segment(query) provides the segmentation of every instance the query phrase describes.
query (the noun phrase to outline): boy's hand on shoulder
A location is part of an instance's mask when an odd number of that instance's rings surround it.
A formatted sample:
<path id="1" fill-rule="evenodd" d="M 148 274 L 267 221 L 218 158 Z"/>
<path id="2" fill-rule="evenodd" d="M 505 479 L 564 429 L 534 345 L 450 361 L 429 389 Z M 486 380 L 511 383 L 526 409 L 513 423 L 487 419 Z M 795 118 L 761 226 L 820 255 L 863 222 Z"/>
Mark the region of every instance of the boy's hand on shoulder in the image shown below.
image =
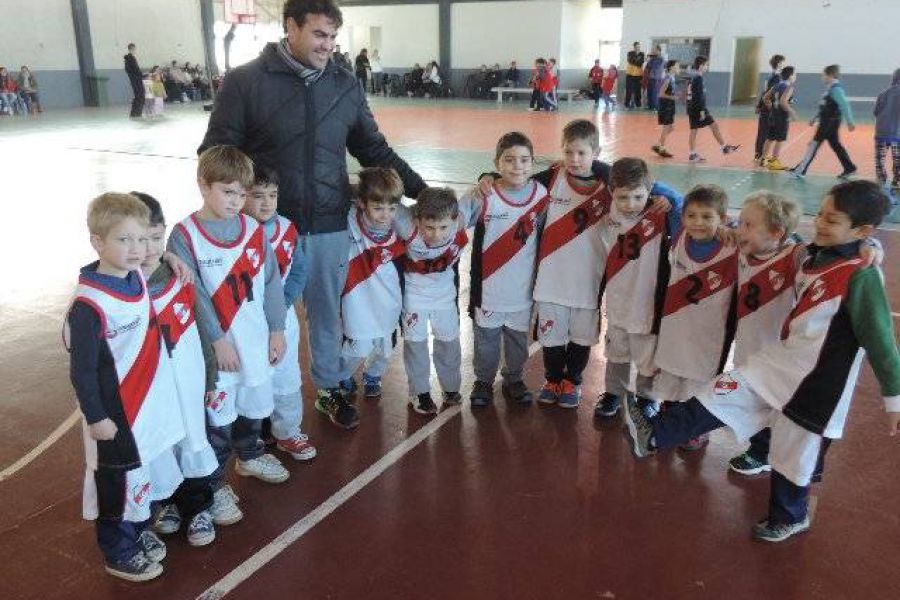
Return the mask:
<path id="1" fill-rule="evenodd" d="M 189 268 L 185 262 L 172 252 L 167 251 L 163 254 L 162 258 L 169 266 L 173 271 L 176 277 L 184 284 L 194 284 L 194 272 Z"/>
<path id="2" fill-rule="evenodd" d="M 110 418 L 106 418 L 88 426 L 90 438 L 97 441 L 106 441 L 114 439 L 118 429 L 115 423 Z"/>
<path id="3" fill-rule="evenodd" d="M 278 331 L 280 332 L 271 332 L 269 336 L 269 360 L 270 364 L 274 365 L 278 364 L 285 354 L 286 346 L 286 342 L 284 332 Z"/>
<path id="4" fill-rule="evenodd" d="M 490 175 L 483 175 L 478 181 L 472 192 L 473 196 L 482 202 L 489 197 L 493 190 L 494 178 Z"/>
<path id="5" fill-rule="evenodd" d="M 735 246 L 737 242 L 736 237 L 736 231 L 724 225 L 720 225 L 717 230 L 716 237 L 722 244 L 728 247 Z"/>
<path id="6" fill-rule="evenodd" d="M 240 370 L 240 361 L 234 346 L 223 337 L 212 343 L 216 358 L 218 369 L 225 372 L 236 372 Z"/>
<path id="7" fill-rule="evenodd" d="M 863 243 L 860 248 L 860 257 L 863 261 L 863 267 L 875 266 L 879 268 L 882 264 L 884 256 L 883 248 L 871 244 Z"/>
<path id="8" fill-rule="evenodd" d="M 887 412 L 888 426 L 888 432 L 891 437 L 895 437 L 900 435 L 900 412 Z"/>
<path id="9" fill-rule="evenodd" d="M 665 196 L 658 195 L 653 197 L 648 212 L 651 213 L 659 213 L 666 214 L 672 209 L 671 204 Z"/>

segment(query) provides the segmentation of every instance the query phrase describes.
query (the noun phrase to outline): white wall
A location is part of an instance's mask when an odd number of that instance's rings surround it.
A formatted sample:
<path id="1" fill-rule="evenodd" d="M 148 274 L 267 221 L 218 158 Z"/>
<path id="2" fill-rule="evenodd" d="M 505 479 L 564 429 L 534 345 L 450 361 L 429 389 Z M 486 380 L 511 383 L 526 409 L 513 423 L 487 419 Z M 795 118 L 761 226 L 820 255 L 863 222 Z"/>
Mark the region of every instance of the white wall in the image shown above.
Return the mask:
<path id="1" fill-rule="evenodd" d="M 897 25 L 900 21 L 900 0 L 752 0 L 624 0 L 623 52 L 629 50 L 633 41 L 639 41 L 648 49 L 651 37 L 712 37 L 710 71 L 730 71 L 732 66 L 734 37 L 763 37 L 762 53 L 765 58 L 776 53 L 784 54 L 799 72 L 817 72 L 828 63 L 840 63 L 843 73 L 866 74 L 891 73 L 900 64 L 900 51 L 896 49 Z"/>
<path id="2" fill-rule="evenodd" d="M 383 67 L 409 69 L 416 61 L 422 65 L 431 60 L 439 60 L 439 45 L 438 4 L 425 5 L 399 5 L 366 7 L 354 6 L 342 7 L 344 25 L 338 37 L 343 52 L 350 51 L 352 60 L 364 46 L 368 48 L 370 58 L 373 50 L 369 43 L 369 27 L 381 27 L 382 47 L 378 48 Z"/>
<path id="3" fill-rule="evenodd" d="M 527 69 L 538 56 L 559 58 L 561 35 L 562 5 L 560 1 L 539 0 L 515 2 L 457 3 L 452 5 L 452 65 L 454 69 L 474 69 L 481 65 L 499 63 L 504 67 L 511 60 L 517 60 L 521 68 Z"/>
<path id="4" fill-rule="evenodd" d="M 123 57 L 127 50 L 127 43 L 134 42 L 137 46 L 136 54 L 142 68 L 147 69 L 154 64 L 162 65 L 174 60 L 181 62 L 205 63 L 199 1 L 188 0 L 87 0 L 96 69 L 102 70 L 123 68 Z"/>
<path id="5" fill-rule="evenodd" d="M 599 58 L 599 43 L 602 35 L 600 3 L 596 0 L 565 0 L 562 5 L 560 65 L 560 69 L 582 69 L 586 71 L 590 69 L 595 59 Z"/>
<path id="6" fill-rule="evenodd" d="M 78 70 L 72 14 L 69 0 L 47 0 L 24 2 L 17 0 L 0 0 L 0 65 L 6 66 L 11 72 L 17 73 L 21 65 L 27 64 L 35 71 L 60 70 Z"/>

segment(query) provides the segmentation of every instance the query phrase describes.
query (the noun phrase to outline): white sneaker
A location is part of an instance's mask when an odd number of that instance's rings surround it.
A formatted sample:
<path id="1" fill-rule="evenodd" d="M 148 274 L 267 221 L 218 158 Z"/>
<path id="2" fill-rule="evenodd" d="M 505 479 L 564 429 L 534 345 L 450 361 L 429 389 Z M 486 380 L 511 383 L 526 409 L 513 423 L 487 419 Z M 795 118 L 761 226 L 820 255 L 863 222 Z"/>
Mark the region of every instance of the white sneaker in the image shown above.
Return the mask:
<path id="1" fill-rule="evenodd" d="M 289 473 L 277 458 L 270 454 L 265 454 L 261 456 L 247 461 L 243 461 L 238 458 L 235 462 L 235 470 L 239 475 L 247 477 L 255 477 L 265 482 L 274 484 L 286 481 L 289 477 Z"/>
<path id="2" fill-rule="evenodd" d="M 187 539 L 189 544 L 196 547 L 208 545 L 215 540 L 215 529 L 210 511 L 202 511 L 193 517 L 189 524 L 187 532 Z"/>
<path id="3" fill-rule="evenodd" d="M 227 526 L 238 522 L 243 518 L 243 514 L 237 505 L 236 500 L 236 496 L 229 486 L 225 485 L 214 492 L 213 499 L 213 505 L 210 510 L 213 522 L 217 525 Z"/>

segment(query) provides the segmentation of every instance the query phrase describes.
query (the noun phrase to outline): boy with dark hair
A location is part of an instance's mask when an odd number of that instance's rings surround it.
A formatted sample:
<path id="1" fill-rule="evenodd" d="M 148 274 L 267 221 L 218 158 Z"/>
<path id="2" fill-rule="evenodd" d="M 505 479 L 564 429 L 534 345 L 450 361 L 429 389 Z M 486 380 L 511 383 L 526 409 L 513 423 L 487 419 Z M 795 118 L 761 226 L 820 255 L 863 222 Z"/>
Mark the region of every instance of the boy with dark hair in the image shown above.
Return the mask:
<path id="1" fill-rule="evenodd" d="M 662 158 L 670 158 L 674 156 L 666 149 L 665 142 L 673 128 L 677 97 L 677 78 L 680 72 L 680 66 L 677 60 L 670 60 L 665 63 L 665 74 L 659 85 L 658 123 L 661 127 L 660 137 L 657 145 L 652 146 L 652 150 Z"/>
<path id="2" fill-rule="evenodd" d="M 769 63 L 772 71 L 766 82 L 764 89 L 759 95 L 758 101 L 756 105 L 756 112 L 758 115 L 758 124 L 755 145 L 754 161 L 757 161 L 762 167 L 762 160 L 764 156 L 763 149 L 768 131 L 769 108 L 763 101 L 765 94 L 781 81 L 780 71 L 786 60 L 784 56 L 779 54 L 774 54 L 770 59 Z"/>
<path id="3" fill-rule="evenodd" d="M 717 124 L 707 108 L 706 90 L 702 74 L 708 69 L 708 58 L 701 55 L 695 58 L 690 79 L 687 109 L 690 124 L 689 145 L 689 162 L 702 162 L 706 160 L 696 152 L 696 141 L 698 129 L 709 127 L 720 146 L 722 154 L 729 154 L 739 149 L 740 145 L 731 145 L 726 143 Z"/>
<path id="4" fill-rule="evenodd" d="M 762 153 L 763 157 L 761 165 L 772 171 L 778 171 L 786 169 L 779 161 L 781 147 L 787 138 L 790 121 L 796 119 L 797 115 L 791 105 L 793 100 L 795 76 L 795 70 L 793 66 L 785 66 L 781 72 L 781 80 L 767 92 L 763 100 L 764 105 L 769 108 L 768 123 L 768 130 Z"/>
<path id="5" fill-rule="evenodd" d="M 894 335 L 891 312 L 879 269 L 865 266 L 859 250 L 863 239 L 875 231 L 890 207 L 887 197 L 874 182 L 859 181 L 836 185 L 824 198 L 815 222 L 815 237 L 793 287 L 799 299 L 784 324 L 781 343 L 769 345 L 749 357 L 745 365 L 710 382 L 696 397 L 649 419 L 642 414 L 633 399 L 629 397 L 625 417 L 635 454 L 639 457 L 679 444 L 686 439 L 726 426 L 742 439 L 769 425 L 772 430 L 770 461 L 773 469 L 768 514 L 752 528 L 755 539 L 777 543 L 809 529 L 808 500 L 810 481 L 831 440 L 841 438 L 863 356 L 867 356 L 880 385 L 888 417 L 888 432 L 892 437 L 900 433 L 900 359 Z"/>
<path id="6" fill-rule="evenodd" d="M 846 120 L 848 130 L 852 132 L 855 128 L 851 107 L 840 79 L 840 66 L 835 64 L 824 67 L 822 79 L 827 84 L 818 108 L 818 114 L 809 121 L 810 126 L 819 123 L 813 139 L 809 144 L 802 160 L 791 171 L 794 176 L 800 178 L 805 177 L 807 171 L 823 142 L 827 142 L 835 153 L 844 170 L 837 176 L 842 179 L 847 179 L 857 172 L 857 168 L 850 158 L 847 151 L 839 140 L 839 132 L 842 120 Z"/>

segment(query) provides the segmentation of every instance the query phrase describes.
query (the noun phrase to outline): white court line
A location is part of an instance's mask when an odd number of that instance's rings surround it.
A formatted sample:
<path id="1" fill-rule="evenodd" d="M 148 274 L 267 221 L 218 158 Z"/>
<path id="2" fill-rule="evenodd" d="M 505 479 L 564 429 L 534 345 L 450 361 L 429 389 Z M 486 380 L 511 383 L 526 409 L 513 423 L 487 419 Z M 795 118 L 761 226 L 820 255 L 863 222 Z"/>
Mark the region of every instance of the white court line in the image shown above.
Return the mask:
<path id="1" fill-rule="evenodd" d="M 892 317 L 896 318 L 900 318 L 900 313 L 896 312 L 892 312 Z"/>
<path id="2" fill-rule="evenodd" d="M 442 412 L 435 418 L 399 444 L 325 501 L 198 596 L 196 600 L 219 600 L 249 578 L 366 486 L 454 417 L 462 411 L 462 404 Z M 529 357 L 541 347 L 537 341 L 529 345 Z"/>
<path id="3" fill-rule="evenodd" d="M 80 411 L 77 409 L 62 422 L 52 433 L 33 449 L 14 463 L 2 471 L 0 471 L 0 482 L 8 479 L 35 459 L 60 438 L 80 420 Z"/>

